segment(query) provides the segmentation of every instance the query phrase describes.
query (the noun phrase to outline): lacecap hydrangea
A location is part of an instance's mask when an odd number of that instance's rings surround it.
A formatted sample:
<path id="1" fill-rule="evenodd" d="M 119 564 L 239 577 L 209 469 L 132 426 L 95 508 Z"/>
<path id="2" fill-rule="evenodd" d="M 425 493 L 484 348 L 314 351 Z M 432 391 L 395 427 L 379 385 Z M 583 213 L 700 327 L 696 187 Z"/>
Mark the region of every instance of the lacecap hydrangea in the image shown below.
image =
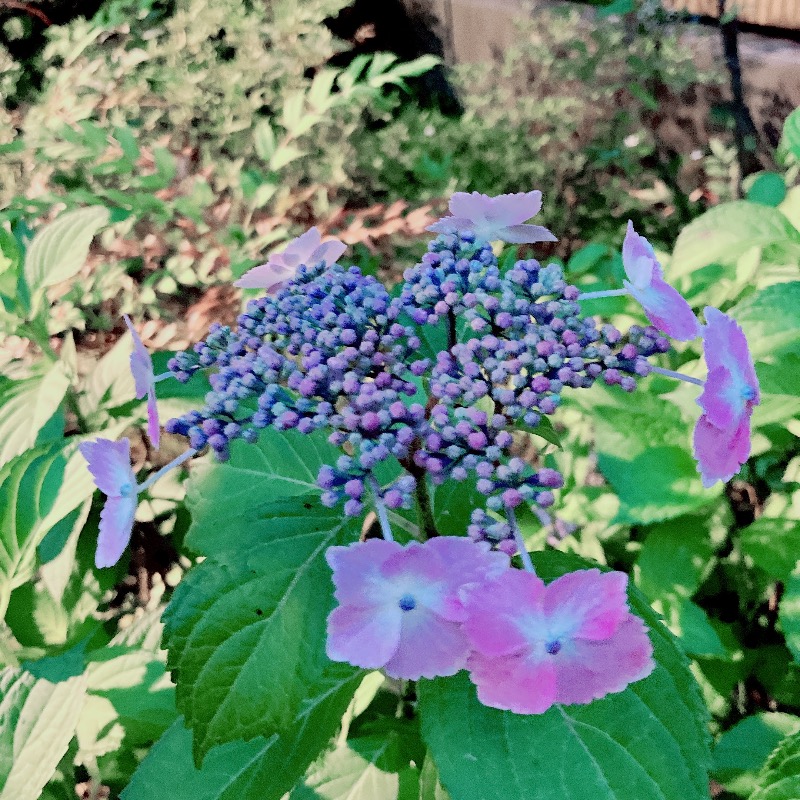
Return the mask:
<path id="1" fill-rule="evenodd" d="M 630 224 L 624 245 L 625 288 L 584 294 L 566 281 L 561 266 L 523 258 L 502 270 L 493 243 L 531 244 L 556 240 L 547 229 L 526 222 L 541 208 L 541 192 L 491 197 L 472 192 L 453 195 L 449 215 L 433 225 L 427 252 L 392 293 L 373 277 L 338 263 L 346 247 L 313 229 L 243 277 L 238 285 L 267 292 L 248 302 L 234 326 L 213 325 L 206 339 L 169 360 L 169 374 L 182 383 L 202 371 L 211 385 L 203 406 L 166 422 L 166 431 L 186 437 L 190 450 L 141 484 L 136 484 L 125 447 L 99 441 L 83 449 L 100 489 L 109 497 L 101 522 L 101 566 L 117 560 L 130 536 L 137 496 L 166 470 L 208 447 L 219 460 L 229 459 L 233 441 L 255 444 L 266 429 L 302 435 L 322 430 L 342 454 L 318 472 L 322 503 L 355 517 L 374 509 L 383 537 L 332 548 L 328 555 L 339 605 L 329 617 L 328 657 L 409 679 L 449 675 L 468 668 L 483 703 L 521 713 L 542 713 L 554 703 L 586 703 L 644 677 L 654 668 L 646 626 L 629 611 L 624 574 L 581 569 L 546 586 L 536 575 L 516 521 L 515 509 L 526 503 L 545 521 L 564 479 L 558 471 L 521 457 L 515 450 L 515 430 L 546 434 L 565 392 L 589 389 L 598 381 L 632 392 L 651 371 L 705 386 L 694 446 L 705 485 L 729 478 L 749 454 L 749 416 L 758 399 L 758 386 L 741 329 L 720 311 L 706 308 L 704 327 L 678 292 L 667 283 L 651 246 Z M 439 537 L 431 507 L 430 488 L 447 481 L 470 482 L 485 499 L 462 537 Z M 582 314 L 583 300 L 628 293 L 640 302 L 651 324 L 622 330 Z M 670 349 L 670 339 L 687 340 L 701 335 L 710 372 L 707 383 L 660 367 L 654 361 Z M 155 374 L 131 324 L 138 394 L 148 396 L 151 439 L 156 440 L 155 384 L 168 376 Z M 403 545 L 393 540 L 391 513 L 414 504 L 419 509 L 419 540 Z M 517 554 L 524 569 L 520 572 L 509 559 Z"/>

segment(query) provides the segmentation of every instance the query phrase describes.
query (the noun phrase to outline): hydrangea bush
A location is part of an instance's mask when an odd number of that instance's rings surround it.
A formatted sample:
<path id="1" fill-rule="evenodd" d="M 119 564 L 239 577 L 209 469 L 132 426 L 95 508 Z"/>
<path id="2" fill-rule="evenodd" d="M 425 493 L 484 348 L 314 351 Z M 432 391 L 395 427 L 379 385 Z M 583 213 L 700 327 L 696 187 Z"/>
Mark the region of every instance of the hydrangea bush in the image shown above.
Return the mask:
<path id="1" fill-rule="evenodd" d="M 214 325 L 205 340 L 171 358 L 167 373 L 157 374 L 135 330 L 131 366 L 139 398 L 148 397 L 149 439 L 159 447 L 157 383 L 171 378 L 184 384 L 206 374 L 210 386 L 203 406 L 166 421 L 165 430 L 185 438 L 189 449 L 140 483 L 131 466 L 129 441 L 98 439 L 80 446 L 98 488 L 106 495 L 95 564 L 108 567 L 120 557 L 130 538 L 138 498 L 166 473 L 208 449 L 212 455 L 192 470 L 195 499 L 188 543 L 206 558 L 179 585 L 166 609 L 164 642 L 196 762 L 188 771 L 214 781 L 223 769 L 232 787 L 257 786 L 277 800 L 305 773 L 308 787 L 326 787 L 351 758 L 416 764 L 419 796 L 470 800 L 490 797 L 595 798 L 706 797 L 707 753 L 704 707 L 680 649 L 625 574 L 555 551 L 529 552 L 517 515 L 531 512 L 548 526 L 564 476 L 521 442 L 559 443 L 551 418 L 568 395 L 601 383 L 627 393 L 644 391 L 652 373 L 698 385 L 694 456 L 705 487 L 731 479 L 750 454 L 750 418 L 760 390 L 744 334 L 732 317 L 707 306 L 702 324 L 665 277 L 652 248 L 630 225 L 621 250 L 626 279 L 622 288 L 583 293 L 567 282 L 559 264 L 509 257 L 501 245 L 555 241 L 551 231 L 527 222 L 541 209 L 540 191 L 494 197 L 457 192 L 422 258 L 392 291 L 342 261 L 346 247 L 313 229 L 238 281 L 242 287 L 261 290 L 232 326 Z M 588 302 L 630 293 L 651 323 L 621 330 L 584 312 Z M 370 669 L 394 680 L 398 706 L 348 740 L 358 709 L 376 694 Z M 705 381 L 659 365 L 675 341 L 701 338 L 708 372 Z M 178 722 L 149 757 L 157 759 L 188 734 Z M 145 797 L 146 761 L 124 797 Z M 423 750 L 409 753 L 408 728 L 421 724 Z M 338 729 L 335 749 L 320 755 Z"/>

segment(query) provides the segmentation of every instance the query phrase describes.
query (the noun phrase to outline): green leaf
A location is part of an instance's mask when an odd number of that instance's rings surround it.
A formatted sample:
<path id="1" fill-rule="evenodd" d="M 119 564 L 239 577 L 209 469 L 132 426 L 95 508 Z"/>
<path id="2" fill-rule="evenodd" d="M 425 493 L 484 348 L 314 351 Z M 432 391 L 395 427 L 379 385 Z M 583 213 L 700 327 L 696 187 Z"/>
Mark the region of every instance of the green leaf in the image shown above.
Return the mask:
<path id="1" fill-rule="evenodd" d="M 794 800 L 800 796 L 800 735 L 796 733 L 783 739 L 769 757 L 762 771 L 756 781 L 756 791 L 751 795 L 750 800 Z"/>
<path id="2" fill-rule="evenodd" d="M 785 120 L 779 149 L 790 152 L 797 158 L 800 159 L 800 109 L 795 109 Z"/>
<path id="3" fill-rule="evenodd" d="M 328 509 L 311 512 L 300 503 L 286 504 L 278 517 L 266 518 L 233 514 L 224 522 L 231 549 L 195 567 L 177 587 L 165 615 L 165 642 L 169 652 L 168 665 L 177 684 L 177 703 L 195 733 L 195 751 L 200 757 L 216 745 L 238 739 L 290 733 L 296 716 L 362 673 L 349 665 L 330 662 L 325 653 L 326 617 L 334 606 L 331 573 L 324 556 L 329 545 L 350 543 L 358 538 L 358 523 Z"/>
<path id="4" fill-rule="evenodd" d="M 80 269 L 86 260 L 92 240 L 97 232 L 108 223 L 109 213 L 105 207 L 95 206 L 66 212 L 37 232 L 28 250 L 24 266 L 24 273 L 27 284 L 32 294 L 44 288 L 72 278 Z"/>
<path id="5" fill-rule="evenodd" d="M 0 800 L 37 800 L 43 788 L 53 775 L 73 736 L 85 699 L 85 678 L 78 677 L 56 684 L 36 679 L 28 673 L 8 668 L 0 672 Z"/>
<path id="6" fill-rule="evenodd" d="M 784 589 L 779 605 L 779 620 L 787 645 L 796 663 L 800 664 L 800 570 L 795 570 L 787 580 Z"/>
<path id="7" fill-rule="evenodd" d="M 707 768 L 709 760 L 704 706 L 684 656 L 638 592 L 632 591 L 631 601 L 634 612 L 642 616 L 650 628 L 657 667 L 648 678 L 630 685 L 626 690 L 586 705 L 554 706 L 542 715 L 518 715 L 480 705 L 473 686 L 465 672 L 453 677 L 420 682 L 418 689 L 423 736 L 437 765 L 443 785 L 456 800 L 484 800 L 488 797 L 512 800 L 700 800 L 708 797 Z M 547 580 L 574 569 L 589 566 L 583 560 L 556 552 L 532 553 L 538 574 Z"/>
<path id="8" fill-rule="evenodd" d="M 784 179 L 781 175 L 773 172 L 762 172 L 755 179 L 747 192 L 747 199 L 752 202 L 768 206 L 775 207 L 779 206 L 786 197 L 787 191 Z"/>
<path id="9" fill-rule="evenodd" d="M 305 435 L 294 431 L 281 432 L 271 429 L 262 430 L 257 446 L 238 441 L 232 443 L 229 460 L 222 463 L 215 461 L 210 455 L 194 464 L 187 485 L 187 503 L 192 514 L 192 526 L 187 536 L 187 544 L 199 552 L 212 552 L 204 540 L 227 536 L 226 527 L 231 518 L 257 513 L 279 499 L 309 494 L 318 495 L 320 491 L 316 481 L 320 465 L 334 463 L 342 452 L 329 443 L 323 431 Z"/>
<path id="10" fill-rule="evenodd" d="M 795 346 L 800 340 L 800 281 L 773 284 L 742 301 L 729 312 L 742 327 L 747 337 L 753 357 L 757 360 L 767 356 L 774 356 L 780 349 Z"/>
<path id="11" fill-rule="evenodd" d="M 689 513 L 707 504 L 718 494 L 703 489 L 692 456 L 684 449 L 672 446 L 652 448 L 630 459 L 612 456 L 602 452 L 598 459 L 598 468 L 614 489 L 620 500 L 621 506 L 617 516 L 618 521 L 629 523 L 649 523 L 662 521 Z"/>
<path id="12" fill-rule="evenodd" d="M 742 551 L 752 559 L 756 566 L 763 570 L 771 577 L 777 580 L 786 580 L 794 568 L 800 555 L 800 523 L 792 520 L 762 517 L 746 527 L 738 531 L 739 543 Z"/>
<path id="13" fill-rule="evenodd" d="M 795 255 L 800 254 L 800 233 L 778 209 L 746 201 L 736 201 L 714 207 L 687 225 L 677 239 L 670 265 L 670 278 L 674 279 L 691 273 L 695 270 L 713 263 L 735 264 L 743 252 L 754 246 L 763 248 L 777 246 Z"/>
<path id="14" fill-rule="evenodd" d="M 290 800 L 398 800 L 400 785 L 400 777 L 397 772 L 383 769 L 376 764 L 390 747 L 392 743 L 388 736 L 368 742 L 369 747 L 364 747 L 364 742 L 352 741 L 347 745 L 341 745 L 326 754 L 310 767 L 301 786 L 291 793 Z"/>
<path id="15" fill-rule="evenodd" d="M 667 595 L 654 604 L 654 608 L 662 613 L 666 625 L 679 640 L 684 650 L 693 656 L 708 658 L 728 658 L 728 652 L 705 612 L 702 608 L 686 598 L 675 595 Z"/>
<path id="16" fill-rule="evenodd" d="M 70 385 L 69 379 L 60 363 L 55 363 L 46 373 L 20 381 L 0 381 L 0 467 L 12 459 L 35 445 L 41 431 L 57 412 Z M 63 431 L 59 430 L 54 438 L 61 438 Z"/>
<path id="17" fill-rule="evenodd" d="M 775 712 L 756 714 L 746 718 L 722 734 L 713 751 L 713 775 L 730 790 L 747 795 L 754 789 L 754 774 L 760 770 L 771 753 L 786 735 L 796 733 L 800 728 L 800 718 L 788 714 Z"/>
<path id="18" fill-rule="evenodd" d="M 195 766 L 192 756 L 192 733 L 184 727 L 182 719 L 177 720 L 152 748 L 121 795 L 122 800 L 152 800 L 158 796 L 172 800 L 263 800 L 282 797 L 304 773 L 308 765 L 327 744 L 338 726 L 342 713 L 359 682 L 356 678 L 343 684 L 326 697 L 317 699 L 300 715 L 291 731 L 285 735 L 259 736 L 248 742 L 238 740 L 212 748 L 199 768 Z"/>

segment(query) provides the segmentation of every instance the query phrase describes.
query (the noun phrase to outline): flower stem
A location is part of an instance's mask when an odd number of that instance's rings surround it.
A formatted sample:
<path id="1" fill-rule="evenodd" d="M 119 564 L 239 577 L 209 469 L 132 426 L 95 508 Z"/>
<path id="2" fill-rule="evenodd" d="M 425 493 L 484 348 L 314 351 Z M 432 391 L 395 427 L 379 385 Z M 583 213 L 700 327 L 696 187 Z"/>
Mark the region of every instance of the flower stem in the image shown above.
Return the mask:
<path id="1" fill-rule="evenodd" d="M 420 527 L 425 539 L 433 538 L 439 535 L 436 527 L 431 505 L 431 500 L 424 471 L 420 474 L 415 474 L 415 497 L 417 502 Z"/>
<path id="2" fill-rule="evenodd" d="M 704 386 L 705 382 L 697 378 L 692 377 L 679 372 L 655 366 L 651 366 L 651 372 L 652 372 L 672 378 L 700 386 Z"/>
<path id="3" fill-rule="evenodd" d="M 624 289 L 606 290 L 583 293 L 579 295 L 577 299 L 579 301 L 604 298 L 609 297 L 623 296 L 629 294 L 628 290 L 623 288 Z"/>
<path id="4" fill-rule="evenodd" d="M 180 465 L 195 455 L 198 451 L 194 449 L 189 449 L 156 472 L 151 475 L 141 484 L 137 485 L 136 489 L 138 494 L 148 489 L 158 480 L 174 468 Z"/>
<path id="5" fill-rule="evenodd" d="M 454 312 L 451 310 L 447 312 L 447 322 L 448 328 L 447 332 L 448 340 L 448 349 L 449 351 L 457 342 L 456 318 Z"/>
<path id="6" fill-rule="evenodd" d="M 517 522 L 515 513 L 512 507 L 507 505 L 505 508 L 508 521 L 513 533 L 514 539 L 524 567 L 526 571 L 535 574 L 535 569 L 533 565 Z"/>
<path id="7" fill-rule="evenodd" d="M 387 510 L 382 498 L 379 484 L 373 475 L 368 475 L 368 481 L 374 496 L 376 512 L 379 520 L 383 538 L 388 541 L 394 541 L 388 517 Z"/>
<path id="8" fill-rule="evenodd" d="M 173 373 L 169 371 L 162 373 L 153 377 L 153 382 L 154 384 L 167 379 L 174 377 Z"/>

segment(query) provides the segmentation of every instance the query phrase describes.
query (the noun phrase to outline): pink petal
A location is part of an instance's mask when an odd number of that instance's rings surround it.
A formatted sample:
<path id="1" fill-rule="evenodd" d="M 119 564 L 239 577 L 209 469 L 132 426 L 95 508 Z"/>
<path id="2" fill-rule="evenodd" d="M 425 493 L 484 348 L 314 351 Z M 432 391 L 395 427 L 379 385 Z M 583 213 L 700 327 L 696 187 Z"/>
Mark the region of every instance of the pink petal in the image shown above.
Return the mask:
<path id="1" fill-rule="evenodd" d="M 148 394 L 147 410 L 148 420 L 148 435 L 154 449 L 158 450 L 160 446 L 160 426 L 155 389 L 151 384 Z"/>
<path id="2" fill-rule="evenodd" d="M 412 611 L 402 612 L 400 643 L 395 653 L 385 664 L 384 670 L 390 677 L 414 680 L 424 677 L 452 676 L 465 667 L 470 646 L 459 624 L 445 620 L 426 608 L 419 606 Z"/>
<path id="3" fill-rule="evenodd" d="M 128 315 L 123 315 L 126 326 L 133 340 L 133 351 L 130 357 L 130 369 L 134 378 L 136 395 L 137 399 L 143 399 L 148 392 L 153 382 L 153 370 L 151 357 L 133 325 Z"/>
<path id="4" fill-rule="evenodd" d="M 734 377 L 726 367 L 719 366 L 709 371 L 702 394 L 697 398 L 697 402 L 703 410 L 707 421 L 718 428 L 728 428 L 745 412 L 746 402 L 737 392 L 737 388 L 734 382 Z"/>
<path id="5" fill-rule="evenodd" d="M 488 658 L 474 651 L 469 657 L 467 666 L 470 671 L 470 677 L 477 688 L 477 696 L 481 703 L 490 707 L 522 714 L 542 714 L 551 707 L 556 700 L 556 672 L 552 660 L 530 660 L 518 655 L 507 656 L 503 658 Z"/>
<path id="6" fill-rule="evenodd" d="M 637 233 L 634 229 L 633 224 L 629 219 L 627 230 L 622 249 L 623 266 L 630 282 L 637 288 L 642 289 L 649 286 L 654 277 L 661 277 L 661 270 L 652 247 L 646 238 Z"/>
<path id="7" fill-rule="evenodd" d="M 704 487 L 709 488 L 719 481 L 726 482 L 736 474 L 750 455 L 750 415 L 746 413 L 736 424 L 723 428 L 719 428 L 709 422 L 705 414 L 699 418 L 694 431 L 694 454 Z"/>
<path id="8" fill-rule="evenodd" d="M 108 497 L 101 513 L 95 563 L 98 568 L 109 567 L 117 563 L 128 544 L 131 536 L 137 503 L 137 495 L 125 497 Z"/>
<path id="9" fill-rule="evenodd" d="M 327 622 L 327 636 L 326 653 L 331 660 L 348 662 L 356 666 L 371 669 L 382 667 L 397 651 L 400 641 L 401 618 L 404 612 L 397 607 L 376 607 L 362 608 L 351 606 L 339 606 L 330 613 Z"/>
<path id="10" fill-rule="evenodd" d="M 570 638 L 581 638 L 591 640 L 608 639 L 629 615 L 626 590 L 628 579 L 626 574 L 619 572 L 602 573 L 597 569 L 569 572 L 546 586 L 544 600 L 544 614 L 551 619 L 551 627 L 570 631 Z"/>
<path id="11" fill-rule="evenodd" d="M 707 323 L 703 329 L 703 347 L 705 359 L 710 373 L 721 366 L 727 369 L 731 375 L 736 386 L 738 394 L 743 397 L 743 392 L 748 389 L 752 397 L 747 397 L 754 405 L 760 402 L 758 381 L 746 337 L 740 326 L 732 318 L 713 307 L 705 307 L 704 314 Z"/>
<path id="12" fill-rule="evenodd" d="M 467 618 L 464 624 L 464 630 L 475 650 L 486 655 L 505 655 L 530 646 L 528 628 L 544 624 L 543 605 L 546 590 L 544 583 L 536 575 L 510 569 L 496 580 L 467 587 L 462 593 Z M 543 629 L 542 635 L 547 636 Z"/>
<path id="13" fill-rule="evenodd" d="M 525 222 L 540 212 L 542 205 L 542 191 L 534 190 L 526 193 L 518 193 L 504 194 L 491 198 L 491 219 L 501 221 L 507 226 L 515 226 Z"/>
<path id="14" fill-rule="evenodd" d="M 426 230 L 437 233 L 449 233 L 454 230 L 470 230 L 475 226 L 471 219 L 464 217 L 447 216 L 442 218 L 436 222 L 426 227 Z"/>
<path id="15" fill-rule="evenodd" d="M 79 450 L 88 463 L 89 472 L 93 475 L 96 486 L 105 494 L 111 497 L 119 497 L 128 486 L 128 490 L 135 489 L 136 480 L 130 464 L 130 443 L 127 437 L 115 442 L 107 439 L 99 438 L 97 440 L 84 442 L 79 445 Z"/>
<path id="16" fill-rule="evenodd" d="M 640 618 L 629 613 L 612 637 L 599 641 L 579 639 L 566 643 L 561 651 L 551 657 L 556 673 L 556 702 L 562 704 L 587 703 L 611 693 L 622 691 L 631 683 L 649 675 L 655 666 L 652 656 L 652 646 L 645 626 Z"/>
<path id="17" fill-rule="evenodd" d="M 346 244 L 337 239 L 332 239 L 321 244 L 313 253 L 311 259 L 311 263 L 316 263 L 323 262 L 329 266 L 337 262 L 347 248 Z"/>
<path id="18" fill-rule="evenodd" d="M 698 320 L 688 303 L 679 292 L 660 278 L 654 278 L 647 289 L 638 289 L 633 284 L 626 281 L 625 286 L 641 305 L 652 324 L 672 338 L 682 341 L 688 341 L 697 337 L 701 330 Z"/>
<path id="19" fill-rule="evenodd" d="M 357 542 L 348 546 L 332 546 L 326 552 L 325 557 L 333 572 L 332 578 L 336 588 L 335 597 L 341 604 L 351 604 L 366 607 L 377 605 L 382 602 L 386 594 L 385 581 L 381 573 L 381 568 L 386 560 L 404 550 L 397 542 L 390 542 L 380 539 L 370 539 L 363 542 Z"/>
<path id="20" fill-rule="evenodd" d="M 518 244 L 525 243 L 548 242 L 554 242 L 558 241 L 557 237 L 552 234 L 547 228 L 538 225 L 522 224 L 512 225 L 496 230 L 496 238 L 508 243 Z"/>
<path id="21" fill-rule="evenodd" d="M 467 219 L 474 223 L 480 220 L 484 220 L 489 218 L 494 208 L 491 198 L 487 195 L 476 192 L 469 193 L 463 192 L 455 192 L 451 197 L 449 204 L 449 210 L 453 216 Z"/>
<path id="22" fill-rule="evenodd" d="M 234 282 L 234 286 L 241 288 L 251 288 L 264 289 L 268 291 L 276 291 L 278 286 L 293 277 L 294 271 L 276 263 L 270 261 L 265 264 L 260 265 L 251 269 L 244 274 L 241 278 Z"/>

